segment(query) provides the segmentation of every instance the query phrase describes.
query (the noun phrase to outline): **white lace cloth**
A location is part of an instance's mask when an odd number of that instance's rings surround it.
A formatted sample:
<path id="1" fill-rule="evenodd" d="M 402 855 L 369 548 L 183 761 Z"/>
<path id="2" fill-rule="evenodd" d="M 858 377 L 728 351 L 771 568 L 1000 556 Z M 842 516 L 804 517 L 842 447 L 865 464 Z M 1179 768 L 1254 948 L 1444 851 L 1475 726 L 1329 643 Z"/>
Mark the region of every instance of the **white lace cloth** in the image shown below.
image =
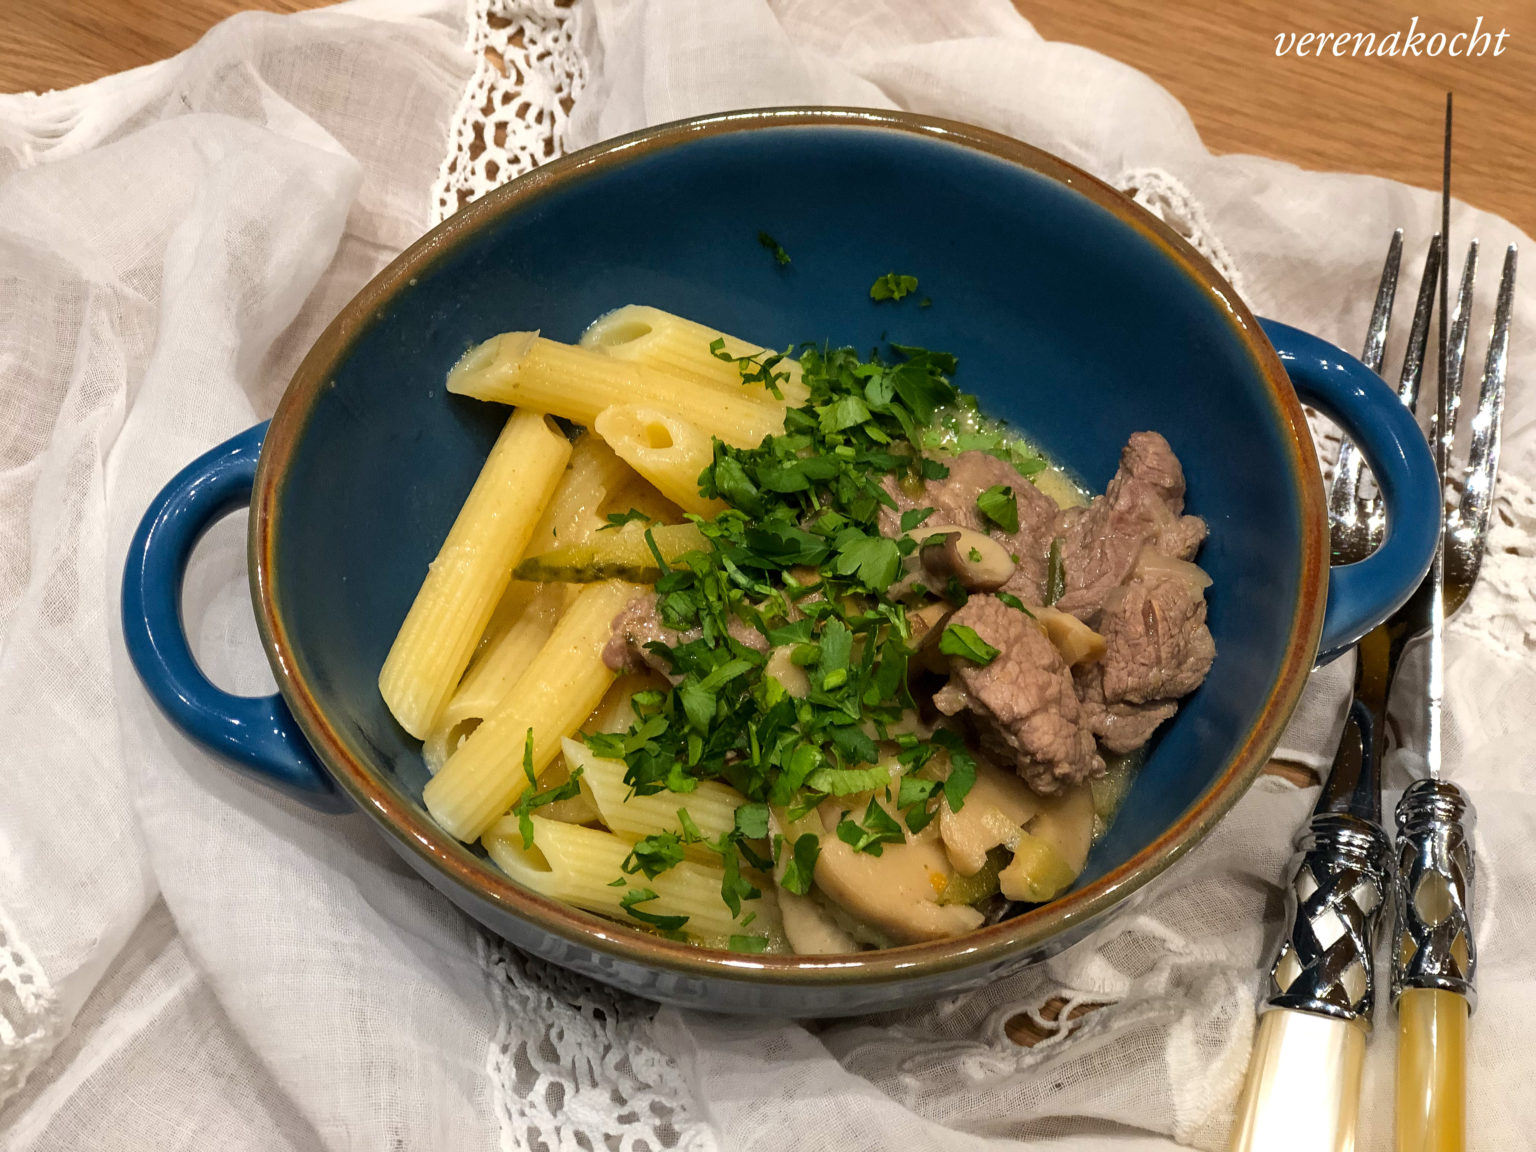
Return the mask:
<path id="1" fill-rule="evenodd" d="M 1433 229 L 1433 196 L 1372 178 L 1310 174 L 1273 161 L 1206 154 L 1179 104 L 1142 75 L 1081 48 L 1041 41 L 1004 0 L 575 0 L 370 0 L 295 17 L 240 16 L 177 59 L 65 93 L 0 98 L 0 728 L 0 1141 L 5 1149 L 607 1149 L 1166 1148 L 1171 1140 L 1220 1147 L 1248 1053 L 1261 966 L 1271 946 L 1289 840 L 1313 797 L 1265 778 L 1197 852 L 1095 940 L 993 987 L 922 1009 L 819 1027 L 661 1011 L 523 958 L 479 931 L 397 863 L 362 817 L 322 818 L 287 803 L 195 751 L 148 706 L 122 654 L 115 599 L 123 550 L 148 497 L 191 457 L 270 412 L 299 357 L 329 317 L 393 253 L 463 201 L 550 155 L 647 124 L 725 108 L 801 102 L 898 106 L 974 122 L 1032 141 L 1135 192 L 1238 279 L 1254 309 L 1355 346 L 1391 227 L 1421 246 Z M 1481 1001 L 1473 1027 L 1471 1127 L 1478 1147 L 1519 1147 L 1535 1120 L 1528 1039 L 1536 1023 L 1532 773 L 1524 766 L 1536 727 L 1536 408 L 1525 385 L 1536 371 L 1536 292 L 1517 305 L 1500 515 L 1482 583 L 1451 631 L 1449 767 L 1479 804 Z M 200 660 L 218 683 L 251 693 L 271 688 L 249 613 L 241 523 L 220 524 L 198 550 L 183 605 Z M 1378 1027 L 1367 1066 L 1364 1149 L 1388 1147 L 1393 1028 Z M 1334 670 L 1293 724 L 1286 746 L 1301 759 L 1325 761 L 1343 670 Z M 1008 1040 L 1004 1024 L 1055 999 L 1103 1006 L 1030 1049 Z M 1495 251 L 1518 235 L 1503 221 L 1458 206 L 1452 231 Z"/>

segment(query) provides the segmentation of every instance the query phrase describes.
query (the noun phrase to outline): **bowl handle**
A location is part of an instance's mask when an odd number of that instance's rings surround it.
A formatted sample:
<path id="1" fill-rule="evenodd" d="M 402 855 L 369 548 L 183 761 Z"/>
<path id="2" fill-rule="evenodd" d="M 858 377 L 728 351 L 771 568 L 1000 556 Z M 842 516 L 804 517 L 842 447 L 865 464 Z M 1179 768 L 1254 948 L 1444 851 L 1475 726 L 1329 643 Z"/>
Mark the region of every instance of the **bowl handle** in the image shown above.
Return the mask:
<path id="1" fill-rule="evenodd" d="M 342 812 L 350 807 L 316 759 L 281 696 L 241 697 L 215 687 L 198 668 L 185 634 L 180 605 L 185 572 L 192 550 L 205 531 L 222 516 L 250 502 L 259 452 L 267 427 L 264 422 L 224 442 L 189 464 L 156 496 L 142 518 L 128 550 L 122 586 L 122 619 L 129 658 L 152 698 L 172 722 L 190 737 L 315 809 Z"/>
<path id="2" fill-rule="evenodd" d="M 1440 491 L 1433 458 L 1414 416 L 1380 377 L 1352 356 L 1316 336 L 1270 319 L 1260 321 L 1301 399 L 1333 419 L 1363 453 L 1383 497 L 1387 521 L 1386 536 L 1378 549 L 1364 561 L 1330 568 L 1326 611 L 1319 648 L 1319 664 L 1335 657 L 1387 618 L 1415 591 L 1430 566 L 1440 533 Z"/>

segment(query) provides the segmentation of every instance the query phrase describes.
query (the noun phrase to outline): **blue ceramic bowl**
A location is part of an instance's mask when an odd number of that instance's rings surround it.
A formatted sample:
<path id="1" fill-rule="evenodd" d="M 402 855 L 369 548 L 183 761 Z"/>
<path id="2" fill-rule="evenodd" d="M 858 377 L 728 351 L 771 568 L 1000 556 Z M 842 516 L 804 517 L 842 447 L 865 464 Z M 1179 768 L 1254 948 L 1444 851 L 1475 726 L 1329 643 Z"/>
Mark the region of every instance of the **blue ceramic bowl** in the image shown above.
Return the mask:
<path id="1" fill-rule="evenodd" d="M 191 464 L 146 513 L 124 577 L 124 618 L 131 654 L 152 695 L 190 735 L 321 808 L 362 808 L 409 863 L 471 916 L 527 951 L 641 995 L 714 1010 L 812 1015 L 879 1010 L 977 984 L 1057 951 L 1195 844 L 1246 789 L 1274 747 L 1314 661 L 1359 637 L 1403 601 L 1430 563 L 1438 495 L 1425 439 L 1387 388 L 1349 356 L 1300 331 L 1256 321 L 1212 267 L 1170 230 L 1094 178 L 1022 143 L 959 124 L 858 110 L 776 110 L 732 114 L 664 126 L 563 158 L 501 188 L 437 228 L 380 274 L 337 318 L 300 368 L 273 418 Z M 503 330 L 535 328 L 566 341 L 604 311 L 632 302 L 652 304 L 770 346 L 824 339 L 866 348 L 886 339 L 956 352 L 959 383 L 1099 491 L 1133 430 L 1161 430 L 1185 464 L 1191 508 L 1211 525 L 1200 561 L 1213 578 L 1209 620 L 1219 653 L 1213 674 L 1165 729 L 1075 891 L 1049 905 L 956 940 L 828 959 L 736 956 L 664 941 L 527 893 L 435 826 L 419 802 L 426 775 L 417 744 L 391 720 L 375 681 L 396 630 L 504 418 L 504 410 L 444 392 L 445 373 L 469 346 Z M 249 499 L 252 597 L 282 696 L 247 700 L 219 693 L 195 668 L 177 617 L 181 571 L 200 531 Z M 1333 413 L 1362 447 L 1386 493 L 1392 533 L 1373 559 L 1330 573 L 1322 486 L 1297 395 Z M 933 306 L 870 302 L 870 283 L 891 270 L 916 275 Z M 757 243 L 759 230 L 778 238 L 793 258 L 781 269 Z"/>

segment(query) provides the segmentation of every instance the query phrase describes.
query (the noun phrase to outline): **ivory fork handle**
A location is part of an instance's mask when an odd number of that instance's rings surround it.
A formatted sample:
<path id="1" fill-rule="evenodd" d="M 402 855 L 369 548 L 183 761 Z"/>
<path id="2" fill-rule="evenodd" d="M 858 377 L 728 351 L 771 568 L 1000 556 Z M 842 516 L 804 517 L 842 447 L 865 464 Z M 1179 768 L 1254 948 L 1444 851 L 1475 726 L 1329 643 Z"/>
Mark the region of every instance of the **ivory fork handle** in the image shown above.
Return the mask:
<path id="1" fill-rule="evenodd" d="M 1366 1036 L 1364 1023 L 1290 1009 L 1274 1008 L 1261 1014 L 1247 1076 L 1229 1143 L 1229 1152 L 1354 1152 Z"/>
<path id="2" fill-rule="evenodd" d="M 1399 1018 L 1397 1069 L 1396 1152 L 1463 1152 L 1466 1146 L 1466 1062 L 1469 1003 L 1457 993 L 1438 989 L 1407 988 L 1401 992 L 1397 1007 Z"/>
<path id="3" fill-rule="evenodd" d="M 1475 816 L 1464 792 L 1444 780 L 1419 779 L 1406 789 L 1397 807 L 1398 826 L 1392 985 L 1399 1017 L 1396 1152 L 1461 1152 L 1466 1146 L 1466 1070 L 1468 1019 L 1475 999 L 1476 954 L 1471 922 L 1475 870 L 1472 837 Z"/>

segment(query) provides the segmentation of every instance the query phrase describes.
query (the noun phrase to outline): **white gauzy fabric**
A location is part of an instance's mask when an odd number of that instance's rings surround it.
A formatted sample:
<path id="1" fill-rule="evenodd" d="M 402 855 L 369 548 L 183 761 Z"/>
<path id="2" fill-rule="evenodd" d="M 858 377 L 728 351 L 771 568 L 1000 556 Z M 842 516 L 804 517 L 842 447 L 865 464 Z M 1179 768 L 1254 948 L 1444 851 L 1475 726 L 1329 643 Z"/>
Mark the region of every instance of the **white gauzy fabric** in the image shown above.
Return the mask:
<path id="1" fill-rule="evenodd" d="M 1398 225 L 1420 246 L 1433 229 L 1434 196 L 1373 178 L 1312 174 L 1269 160 L 1208 155 L 1179 104 L 1144 76 L 1084 49 L 1042 41 L 1004 0 L 576 0 L 370 0 L 297 17 L 238 17 L 174 60 L 69 92 L 0 99 L 0 718 L 0 776 L 0 1149 L 61 1149 L 782 1149 L 1157 1148 L 1222 1145 L 1250 1045 L 1262 962 L 1273 943 L 1289 841 L 1313 795 L 1265 778 L 1202 846 L 1097 937 L 1027 973 L 927 1008 L 826 1025 L 736 1020 L 651 1007 L 526 959 L 486 937 L 395 861 L 361 817 L 321 818 L 271 795 L 195 749 L 152 711 L 122 654 L 115 599 L 126 540 L 151 494 L 190 458 L 270 412 L 298 358 L 331 315 L 385 260 L 464 199 L 556 152 L 677 116 L 774 103 L 836 103 L 908 108 L 982 124 L 1047 148 L 1128 189 L 1233 269 L 1254 309 L 1351 346 L 1359 342 L 1386 237 Z M 1472 1128 L 1478 1146 L 1518 1147 L 1534 1120 L 1521 1041 L 1536 1023 L 1528 907 L 1536 882 L 1526 851 L 1536 816 L 1525 752 L 1536 729 L 1536 403 L 1520 385 L 1536 370 L 1536 294 L 1518 305 L 1500 515 L 1483 584 L 1451 630 L 1449 768 L 1479 802 L 1481 1000 L 1473 1031 Z M 200 661 L 219 684 L 256 693 L 272 684 L 248 612 L 243 535 L 235 518 L 208 535 L 189 574 L 183 607 Z M 1285 742 L 1294 758 L 1325 764 L 1348 668 L 1337 665 L 1310 693 Z M 1367 1068 L 1364 1149 L 1388 1147 L 1393 1029 L 1378 1027 Z M 1055 997 L 1099 1008 L 1033 1049 L 1012 1044 L 1003 1025 Z M 1458 205 L 1452 231 L 1496 251 L 1519 236 L 1504 222 Z"/>

